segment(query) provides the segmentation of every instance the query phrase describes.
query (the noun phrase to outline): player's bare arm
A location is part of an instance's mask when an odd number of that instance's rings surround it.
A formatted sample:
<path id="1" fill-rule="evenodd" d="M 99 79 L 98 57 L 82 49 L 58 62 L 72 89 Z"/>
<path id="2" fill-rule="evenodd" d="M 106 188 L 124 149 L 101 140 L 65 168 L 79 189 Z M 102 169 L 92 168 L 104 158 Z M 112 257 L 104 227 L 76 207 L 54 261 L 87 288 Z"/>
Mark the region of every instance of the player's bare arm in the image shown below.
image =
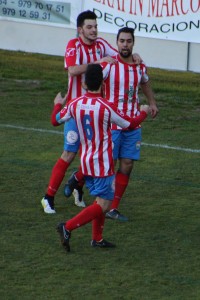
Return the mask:
<path id="1" fill-rule="evenodd" d="M 73 76 L 77 76 L 82 74 L 85 73 L 86 69 L 88 65 L 89 64 L 83 64 L 81 65 L 70 66 L 68 69 L 68 71 L 69 75 L 73 77 Z"/>
<path id="2" fill-rule="evenodd" d="M 151 87 L 150 82 L 149 80 L 148 82 L 141 84 L 141 87 L 142 91 L 146 97 L 149 105 L 150 106 L 150 110 L 152 118 L 155 118 L 157 115 L 159 110 L 158 109 L 157 104 L 156 106 L 156 101 L 154 97 L 154 94 Z"/>
<path id="3" fill-rule="evenodd" d="M 84 64 L 80 65 L 70 66 L 68 69 L 69 74 L 73 77 L 73 76 L 77 76 L 82 74 L 85 73 L 86 69 L 88 65 L 89 64 Z M 116 60 L 110 56 L 106 56 L 101 59 L 94 62 L 93 63 L 99 64 L 103 62 L 106 62 L 111 64 L 116 62 Z"/>

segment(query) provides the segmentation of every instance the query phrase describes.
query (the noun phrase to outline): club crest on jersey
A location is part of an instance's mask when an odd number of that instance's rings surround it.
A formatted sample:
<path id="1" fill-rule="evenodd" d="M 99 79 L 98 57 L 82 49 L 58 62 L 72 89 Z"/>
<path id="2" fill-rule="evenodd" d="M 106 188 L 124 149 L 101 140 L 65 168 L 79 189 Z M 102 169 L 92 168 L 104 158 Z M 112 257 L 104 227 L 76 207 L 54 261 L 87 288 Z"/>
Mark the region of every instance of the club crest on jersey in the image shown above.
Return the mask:
<path id="1" fill-rule="evenodd" d="M 99 49 L 97 49 L 96 52 L 99 56 L 101 52 L 101 50 Z"/>
<path id="2" fill-rule="evenodd" d="M 128 99 L 122 99 L 124 100 L 120 99 L 119 98 L 119 102 L 123 102 L 125 103 L 129 102 L 129 103 L 134 101 L 135 100 L 134 97 L 134 91 L 135 93 L 134 88 L 133 86 L 130 86 L 129 89 L 125 89 L 125 94 L 126 94 Z"/>
<path id="3" fill-rule="evenodd" d="M 67 144 L 71 144 L 71 145 L 76 143 L 78 139 L 78 135 L 77 132 L 71 130 L 71 131 L 68 132 L 66 136 Z"/>
<path id="4" fill-rule="evenodd" d="M 66 56 L 69 57 L 70 56 L 74 56 L 75 54 L 75 48 L 69 48 L 66 53 Z"/>

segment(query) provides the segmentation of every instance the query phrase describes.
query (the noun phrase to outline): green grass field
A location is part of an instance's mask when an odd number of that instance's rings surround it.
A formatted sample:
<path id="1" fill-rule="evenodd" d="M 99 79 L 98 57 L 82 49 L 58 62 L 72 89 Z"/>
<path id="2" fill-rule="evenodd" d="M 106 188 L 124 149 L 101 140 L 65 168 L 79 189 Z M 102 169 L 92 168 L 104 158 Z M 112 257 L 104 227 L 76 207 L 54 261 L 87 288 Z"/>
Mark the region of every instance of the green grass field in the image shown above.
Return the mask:
<path id="1" fill-rule="evenodd" d="M 1 161 L 0 250 L 0 300 L 27 300 L 44 299 L 59 300 L 70 299 L 153 300 L 200 300 L 200 294 L 200 137 L 199 133 L 200 123 L 200 74 L 149 69 L 153 87 L 160 111 L 155 121 L 150 118 L 143 124 L 143 144 L 140 161 L 136 163 L 127 191 L 120 205 L 120 211 L 129 218 L 129 222 L 123 223 L 106 220 L 104 237 L 117 244 L 117 248 L 112 250 L 90 248 L 91 225 L 89 224 L 73 232 L 71 242 L 71 253 L 65 253 L 60 244 L 59 238 L 55 228 L 58 222 L 66 220 L 81 210 L 73 204 L 73 198 L 66 199 L 63 195 L 63 183 L 56 197 L 56 215 L 44 215 L 40 202 L 45 192 L 52 168 L 62 152 L 63 143 L 62 128 L 53 128 L 50 123 L 50 116 L 53 105 L 53 98 L 58 91 L 66 92 L 67 76 L 63 69 L 63 58 L 52 56 L 0 50 L 0 81 L 1 115 L 0 127 L 1 137 Z M 66 177 L 79 165 L 78 157 L 70 167 Z M 85 200 L 88 205 L 92 200 L 85 190 Z"/>

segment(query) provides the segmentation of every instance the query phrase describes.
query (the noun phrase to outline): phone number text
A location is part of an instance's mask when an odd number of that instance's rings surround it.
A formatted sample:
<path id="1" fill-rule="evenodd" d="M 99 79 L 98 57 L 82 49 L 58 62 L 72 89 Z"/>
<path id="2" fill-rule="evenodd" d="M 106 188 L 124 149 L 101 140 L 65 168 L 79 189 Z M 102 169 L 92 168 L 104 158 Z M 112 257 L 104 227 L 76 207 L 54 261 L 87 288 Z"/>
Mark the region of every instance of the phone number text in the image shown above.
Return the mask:
<path id="1" fill-rule="evenodd" d="M 50 1 L 44 2 L 46 1 L 24 0 L 0 0 L 0 17 L 6 17 L 35 20 L 52 22 L 70 24 L 70 3 L 58 2 L 54 1 Z"/>

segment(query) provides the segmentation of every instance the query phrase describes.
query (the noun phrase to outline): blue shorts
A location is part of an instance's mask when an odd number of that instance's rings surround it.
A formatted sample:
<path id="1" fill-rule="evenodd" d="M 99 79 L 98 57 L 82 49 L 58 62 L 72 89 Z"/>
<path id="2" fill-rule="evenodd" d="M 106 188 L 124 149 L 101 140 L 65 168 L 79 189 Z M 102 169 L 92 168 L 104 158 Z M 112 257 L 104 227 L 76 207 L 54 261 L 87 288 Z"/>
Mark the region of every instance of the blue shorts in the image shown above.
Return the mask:
<path id="1" fill-rule="evenodd" d="M 106 200 L 110 200 L 112 201 L 114 197 L 115 187 L 115 175 L 111 175 L 113 176 L 104 177 L 100 177 L 84 176 L 85 178 L 85 183 L 90 193 L 90 195 L 102 198 Z"/>
<path id="2" fill-rule="evenodd" d="M 113 149 L 113 154 L 114 160 L 116 160 L 120 158 L 125 158 L 135 160 L 139 160 L 140 156 L 141 140 L 141 127 L 137 129 L 128 131 L 118 130 L 112 130 L 112 139 L 114 148 Z"/>
<path id="3" fill-rule="evenodd" d="M 77 153 L 79 149 L 80 145 L 80 139 L 79 134 L 75 120 L 72 118 L 65 122 L 64 127 L 64 149 L 65 151 Z"/>

